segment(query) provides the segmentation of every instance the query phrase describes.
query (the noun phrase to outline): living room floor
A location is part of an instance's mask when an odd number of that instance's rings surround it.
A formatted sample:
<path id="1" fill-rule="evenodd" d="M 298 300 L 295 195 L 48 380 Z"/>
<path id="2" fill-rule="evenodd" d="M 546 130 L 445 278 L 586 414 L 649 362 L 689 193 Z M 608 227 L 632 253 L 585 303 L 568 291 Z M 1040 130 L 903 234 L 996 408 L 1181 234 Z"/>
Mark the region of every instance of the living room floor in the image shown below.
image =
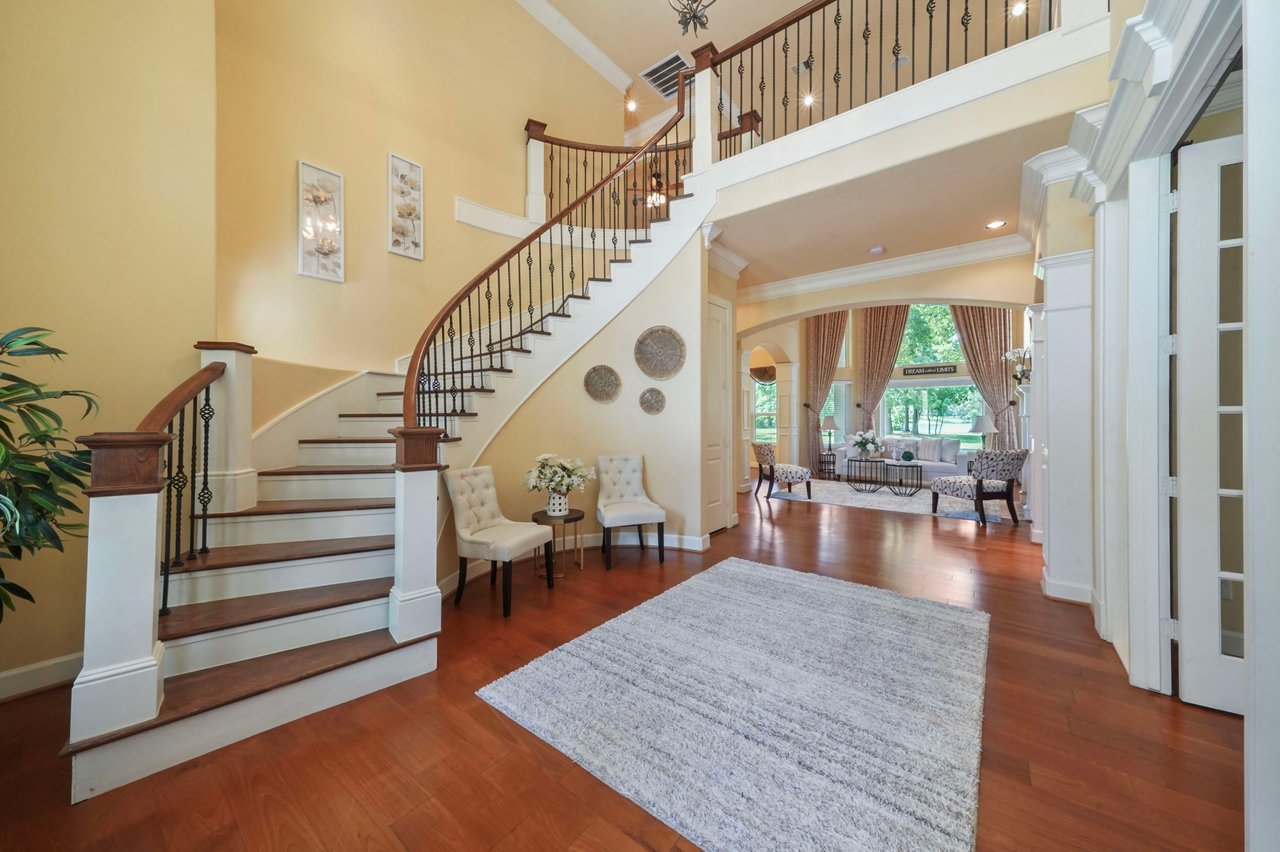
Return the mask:
<path id="1" fill-rule="evenodd" d="M 605 573 L 598 551 L 589 551 L 583 571 L 571 567 L 551 592 L 534 576 L 530 561 L 517 567 L 512 618 L 501 618 L 500 596 L 483 581 L 472 585 L 460 609 L 446 602 L 437 672 L 299 720 L 78 805 L 69 806 L 70 761 L 56 757 L 68 731 L 68 687 L 0 704 L 0 801 L 6 802 L 0 846 L 6 849 L 443 849 L 690 849 L 690 843 L 473 695 L 477 688 L 731 555 L 982 609 L 992 614 L 978 819 L 979 849 L 1230 849 L 1243 847 L 1242 721 L 1130 687 L 1114 651 L 1094 634 L 1088 608 L 1044 599 L 1039 590 L 1040 550 L 1021 527 L 800 502 L 767 501 L 747 493 L 738 498 L 741 526 L 715 535 L 707 554 L 669 552 L 661 568 L 654 550 L 616 549 L 613 571 Z"/>

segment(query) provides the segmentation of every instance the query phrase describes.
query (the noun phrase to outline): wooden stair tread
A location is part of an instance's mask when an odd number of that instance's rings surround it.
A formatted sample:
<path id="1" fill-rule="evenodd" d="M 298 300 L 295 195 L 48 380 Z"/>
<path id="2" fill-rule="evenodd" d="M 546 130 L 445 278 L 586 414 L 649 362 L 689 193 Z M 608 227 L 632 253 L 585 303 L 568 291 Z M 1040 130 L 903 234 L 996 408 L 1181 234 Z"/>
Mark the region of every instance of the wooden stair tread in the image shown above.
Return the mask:
<path id="1" fill-rule="evenodd" d="M 258 475 L 270 477 L 279 476 L 334 475 L 348 475 L 394 473 L 396 467 L 392 464 L 385 465 L 302 465 L 258 471 Z"/>
<path id="2" fill-rule="evenodd" d="M 389 577 L 330 585 L 172 607 L 169 615 L 160 617 L 158 639 L 165 641 L 312 612 L 375 599 L 387 595 L 395 580 Z"/>
<path id="3" fill-rule="evenodd" d="M 400 420 L 403 415 L 397 412 L 350 412 L 338 414 L 339 418 L 379 418 Z"/>
<path id="4" fill-rule="evenodd" d="M 325 444 L 329 443 L 350 444 L 395 444 L 395 437 L 346 437 L 336 436 L 334 437 L 316 437 L 299 439 L 300 444 Z M 395 395 L 401 395 L 397 391 Z"/>
<path id="5" fill-rule="evenodd" d="M 180 566 L 171 566 L 171 573 L 207 571 L 241 566 L 298 560 L 393 549 L 395 544 L 395 535 L 379 535 L 344 538 L 231 546 L 212 549 L 207 553 L 186 561 Z"/>
<path id="6" fill-rule="evenodd" d="M 208 518 L 246 517 L 262 515 L 314 513 L 394 508 L 394 498 L 343 498 L 337 499 L 294 500 L 261 501 L 254 506 L 241 510 L 221 513 L 213 512 L 209 513 Z"/>
<path id="7" fill-rule="evenodd" d="M 165 679 L 163 703 L 156 718 L 131 727 L 66 745 L 61 752 L 62 756 L 73 754 L 233 703 L 438 636 L 438 632 L 398 644 L 386 628 L 315 644 Z"/>
<path id="8" fill-rule="evenodd" d="M 472 387 L 448 389 L 431 389 L 424 392 L 429 395 L 440 395 L 456 393 L 468 393 L 491 394 L 496 392 L 494 388 Z M 403 391 L 396 391 L 392 392 L 380 392 L 376 394 L 380 397 L 403 397 Z M 368 439 L 371 440 L 385 440 L 383 439 Z M 395 439 L 385 439 L 393 441 Z"/>

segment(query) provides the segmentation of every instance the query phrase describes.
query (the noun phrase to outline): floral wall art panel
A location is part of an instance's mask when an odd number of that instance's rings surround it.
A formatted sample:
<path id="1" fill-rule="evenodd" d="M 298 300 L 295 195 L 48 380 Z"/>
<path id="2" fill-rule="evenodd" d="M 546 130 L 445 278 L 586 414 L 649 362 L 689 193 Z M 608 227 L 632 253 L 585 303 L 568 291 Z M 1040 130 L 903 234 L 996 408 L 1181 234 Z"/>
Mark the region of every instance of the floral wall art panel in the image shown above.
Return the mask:
<path id="1" fill-rule="evenodd" d="M 345 261 L 343 227 L 344 205 L 343 177 L 339 174 L 299 160 L 298 167 L 298 274 L 343 283 Z"/>
<path id="2" fill-rule="evenodd" d="M 393 154 L 388 154 L 388 250 L 393 253 L 422 261 L 424 240 L 422 207 L 422 165 Z"/>

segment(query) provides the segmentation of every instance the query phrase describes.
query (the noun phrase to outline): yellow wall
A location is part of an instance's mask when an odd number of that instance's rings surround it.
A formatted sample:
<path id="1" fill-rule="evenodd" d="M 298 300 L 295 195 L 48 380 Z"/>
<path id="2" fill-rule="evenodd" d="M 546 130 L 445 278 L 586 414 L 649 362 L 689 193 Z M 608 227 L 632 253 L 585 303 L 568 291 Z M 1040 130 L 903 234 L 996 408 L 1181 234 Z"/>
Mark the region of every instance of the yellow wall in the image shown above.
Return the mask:
<path id="1" fill-rule="evenodd" d="M 252 427 L 255 432 L 295 406 L 347 379 L 359 374 L 354 371 L 337 370 L 274 360 L 258 356 L 253 359 Z"/>
<path id="2" fill-rule="evenodd" d="M 99 393 L 103 413 L 91 422 L 71 422 L 72 434 L 131 429 L 163 394 L 199 368 L 192 344 L 214 334 L 215 49 L 213 0 L 116 0 L 112 4 L 45 0 L 5 4 L 0 28 L 0 180 L 5 201 L 0 206 L 0 281 L 3 287 L 3 329 L 29 324 L 55 329 L 53 343 L 69 352 L 62 364 L 25 363 L 22 371 L 64 387 L 82 387 Z M 0 671 L 79 652 L 82 641 L 85 548 L 77 539 L 63 555 L 51 552 L 5 565 L 6 573 L 35 593 L 37 605 L 21 605 L 0 623 Z"/>
<path id="3" fill-rule="evenodd" d="M 1072 183 L 1068 180 L 1048 185 L 1037 246 L 1037 257 L 1049 257 L 1072 252 L 1092 249 L 1094 234 L 1093 221 L 1086 204 L 1071 196 Z"/>
<path id="4" fill-rule="evenodd" d="M 384 0 L 375 4 L 330 0 L 219 0 L 217 5 L 218 133 L 218 323 L 220 336 L 252 342 L 265 357 L 342 369 L 390 369 L 395 357 L 408 354 L 437 308 L 515 241 L 454 222 L 454 196 L 515 213 L 523 213 L 526 176 L 523 126 L 530 116 L 546 122 L 556 136 L 602 142 L 618 142 L 622 132 L 617 92 L 512 0 L 455 3 Z M 296 161 L 300 158 L 345 175 L 346 282 L 341 284 L 296 275 Z M 386 175 L 388 151 L 424 165 L 425 260 L 421 262 L 390 254 L 386 248 Z"/>
<path id="5" fill-rule="evenodd" d="M 597 455 L 642 454 L 645 462 L 645 485 L 649 496 L 667 510 L 666 535 L 701 536 L 701 325 L 703 288 L 690 284 L 699 280 L 703 263 L 699 233 L 643 293 L 545 382 L 503 427 L 477 462 L 494 468 L 500 504 L 506 517 L 522 521 L 547 504 L 544 492 L 526 492 L 520 482 L 538 454 L 552 452 L 595 466 Z M 643 329 L 659 324 L 672 326 L 684 339 L 688 350 L 685 365 L 674 378 L 656 381 L 640 371 L 634 359 L 635 338 Z M 619 397 L 611 403 L 594 402 L 584 391 L 583 374 L 595 364 L 607 364 L 617 370 L 623 380 Z M 586 492 L 570 494 L 570 506 L 585 510 L 584 533 L 600 531 L 594 516 L 599 482 L 588 482 Z M 666 395 L 666 409 L 658 415 L 643 414 L 637 402 L 642 389 L 657 387 Z M 457 571 L 452 527 L 448 528 L 440 555 L 439 572 L 442 577 Z"/>

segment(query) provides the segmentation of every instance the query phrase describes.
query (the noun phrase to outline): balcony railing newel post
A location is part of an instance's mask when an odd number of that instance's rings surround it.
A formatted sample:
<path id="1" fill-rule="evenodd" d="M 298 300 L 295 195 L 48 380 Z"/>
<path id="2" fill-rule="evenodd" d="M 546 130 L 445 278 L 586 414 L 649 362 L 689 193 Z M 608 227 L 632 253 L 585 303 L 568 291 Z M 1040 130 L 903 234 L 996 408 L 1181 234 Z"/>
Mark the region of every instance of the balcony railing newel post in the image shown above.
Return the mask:
<path id="1" fill-rule="evenodd" d="M 714 94 L 718 89 L 712 78 L 715 72 L 712 66 L 716 51 L 715 45 L 709 42 L 694 49 L 695 71 L 692 111 L 694 116 L 694 127 L 692 139 L 692 172 L 696 174 L 711 168 L 715 155 L 715 146 L 718 134 L 712 130 L 712 116 L 716 113 Z"/>
<path id="2" fill-rule="evenodd" d="M 536 223 L 545 222 L 549 213 L 546 191 L 547 183 L 547 153 L 544 138 L 547 124 L 530 118 L 526 124 L 527 141 L 526 146 L 527 178 L 526 217 Z"/>

